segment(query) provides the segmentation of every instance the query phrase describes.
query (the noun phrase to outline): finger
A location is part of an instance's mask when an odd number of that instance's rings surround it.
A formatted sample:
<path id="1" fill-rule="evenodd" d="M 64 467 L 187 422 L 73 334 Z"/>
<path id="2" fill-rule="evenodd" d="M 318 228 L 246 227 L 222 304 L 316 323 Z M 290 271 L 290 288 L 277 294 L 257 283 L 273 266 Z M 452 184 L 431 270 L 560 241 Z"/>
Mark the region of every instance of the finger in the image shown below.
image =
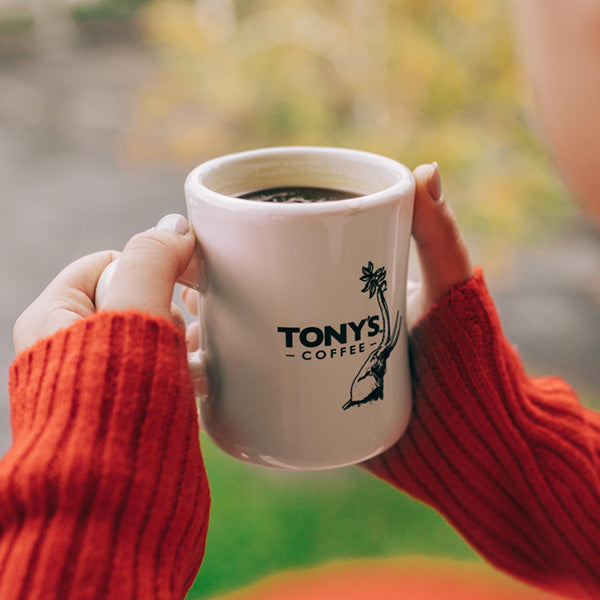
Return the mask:
<path id="1" fill-rule="evenodd" d="M 176 280 L 186 269 L 191 259 L 194 249 L 195 239 L 185 218 L 180 215 L 167 215 L 152 229 L 134 236 L 127 244 L 116 267 L 101 308 L 107 310 L 119 310 L 131 308 L 170 318 L 172 296 Z"/>
<path id="2" fill-rule="evenodd" d="M 170 317 L 172 322 L 184 332 L 186 331 L 186 324 L 184 316 L 180 308 L 173 302 L 171 304 L 171 313 Z"/>
<path id="3" fill-rule="evenodd" d="M 95 309 L 93 302 L 96 284 L 100 275 L 119 253 L 111 250 L 92 254 L 79 259 L 66 267 L 56 276 L 40 295 L 18 318 L 13 329 L 14 348 L 17 353 L 32 345 L 38 340 L 50 335 L 82 318 L 92 315 Z"/>
<path id="4" fill-rule="evenodd" d="M 186 332 L 186 336 L 187 348 L 189 352 L 193 352 L 199 349 L 200 345 L 200 329 L 198 321 L 193 321 L 187 328 Z"/>
<path id="5" fill-rule="evenodd" d="M 430 165 L 420 165 L 414 172 L 416 182 L 415 203 L 412 232 L 421 266 L 425 303 L 424 309 L 436 302 L 449 291 L 452 286 L 465 281 L 473 275 L 473 269 L 470 257 L 453 213 L 443 195 L 438 165 L 434 163 Z"/>
<path id="6" fill-rule="evenodd" d="M 119 252 L 112 250 L 107 250 L 88 255 L 77 260 L 66 267 L 56 276 L 42 293 L 47 301 L 50 296 L 62 295 L 61 297 L 67 294 L 76 293 L 80 293 L 86 296 L 92 301 L 95 295 L 96 285 L 101 274 L 107 266 L 119 256 Z"/>
<path id="7" fill-rule="evenodd" d="M 181 297 L 184 303 L 186 309 L 190 314 L 194 315 L 198 315 L 199 310 L 198 301 L 199 296 L 198 292 L 187 287 L 182 287 L 181 293 Z"/>

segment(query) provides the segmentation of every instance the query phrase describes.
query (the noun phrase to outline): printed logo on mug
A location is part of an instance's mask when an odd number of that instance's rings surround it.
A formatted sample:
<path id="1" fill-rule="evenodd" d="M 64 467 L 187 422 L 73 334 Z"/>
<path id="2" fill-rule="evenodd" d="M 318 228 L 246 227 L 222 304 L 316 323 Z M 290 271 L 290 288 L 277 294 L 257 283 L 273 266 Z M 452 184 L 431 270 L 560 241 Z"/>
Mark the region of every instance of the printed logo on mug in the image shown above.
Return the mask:
<path id="1" fill-rule="evenodd" d="M 411 403 L 405 312 L 407 268 L 415 185 L 412 172 L 402 164 L 382 156 L 356 150 L 322 147 L 281 147 L 249 151 L 213 159 L 195 168 L 186 179 L 185 192 L 189 221 L 197 237 L 204 268 L 200 297 L 201 359 L 210 381 L 209 395 L 198 400 L 202 426 L 219 447 L 236 458 L 258 465 L 291 469 L 324 469 L 357 463 L 381 453 L 399 439 L 409 422 Z"/>
<path id="2" fill-rule="evenodd" d="M 304 327 L 278 327 L 277 331 L 285 335 L 285 356 L 289 358 L 300 357 L 304 360 L 322 360 L 359 354 L 367 354 L 367 358 L 353 379 L 350 388 L 349 398 L 343 405 L 343 409 L 373 401 L 383 399 L 383 389 L 387 360 L 397 341 L 401 330 L 402 320 L 397 310 L 393 330 L 390 329 L 389 311 L 384 294 L 387 287 L 385 266 L 374 271 L 373 263 L 369 261 L 368 267 L 363 266 L 360 280 L 366 282 L 361 292 L 368 292 L 371 299 L 376 293 L 380 315 L 368 315 L 357 322 L 342 323 L 338 326 L 332 325 Z"/>

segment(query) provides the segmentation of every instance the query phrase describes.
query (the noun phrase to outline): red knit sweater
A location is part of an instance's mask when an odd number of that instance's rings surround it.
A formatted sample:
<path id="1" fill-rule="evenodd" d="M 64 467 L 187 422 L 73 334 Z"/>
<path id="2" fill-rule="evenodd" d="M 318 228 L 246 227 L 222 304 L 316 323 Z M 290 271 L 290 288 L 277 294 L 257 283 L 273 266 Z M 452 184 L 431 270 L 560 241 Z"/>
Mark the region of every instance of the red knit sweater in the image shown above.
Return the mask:
<path id="1" fill-rule="evenodd" d="M 183 598 L 197 571 L 203 554 L 208 517 L 209 495 L 198 442 L 198 426 L 182 333 L 168 321 L 131 312 L 98 314 L 52 336 L 18 356 L 11 368 L 10 383 L 14 445 L 0 464 L 0 599 Z M 489 560 L 515 576 L 579 598 L 600 598 L 600 467 L 600 416 L 579 406 L 574 393 L 559 379 L 528 379 L 515 352 L 503 337 L 500 323 L 479 272 L 474 278 L 450 292 L 416 327 L 411 337 L 415 402 L 414 415 L 406 435 L 394 448 L 366 465 L 379 476 L 436 508 Z"/>
<path id="2" fill-rule="evenodd" d="M 128 313 L 100 313 L 55 334 L 18 356 L 10 370 L 13 445 L 0 464 L 0 596 L 3 600 L 128 599 L 181 599 L 195 578 L 203 555 L 208 520 L 209 492 L 199 446 L 198 422 L 182 332 L 166 319 Z"/>

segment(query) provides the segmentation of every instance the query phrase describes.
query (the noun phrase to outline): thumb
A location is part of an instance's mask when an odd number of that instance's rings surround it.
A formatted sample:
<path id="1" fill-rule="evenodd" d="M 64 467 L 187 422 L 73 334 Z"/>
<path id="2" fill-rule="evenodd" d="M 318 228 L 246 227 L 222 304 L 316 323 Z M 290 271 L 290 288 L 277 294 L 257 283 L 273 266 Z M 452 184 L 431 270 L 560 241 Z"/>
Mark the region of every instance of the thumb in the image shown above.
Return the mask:
<path id="1" fill-rule="evenodd" d="M 170 318 L 173 290 L 177 279 L 186 269 L 192 257 L 195 244 L 194 236 L 185 218 L 180 215 L 172 214 L 164 217 L 159 221 L 156 227 L 136 235 L 128 242 L 119 259 L 117 264 L 113 263 L 105 272 L 108 277 L 99 279 L 96 295 L 96 307 L 105 310 L 122 310 L 131 308 Z"/>
<path id="2" fill-rule="evenodd" d="M 412 234 L 414 238 L 422 274 L 422 303 L 421 310 L 425 312 L 445 295 L 454 285 L 464 282 L 473 275 L 473 268 L 469 254 L 457 224 L 455 217 L 442 192 L 438 163 L 428 165 L 421 165 L 415 169 L 416 190 Z"/>

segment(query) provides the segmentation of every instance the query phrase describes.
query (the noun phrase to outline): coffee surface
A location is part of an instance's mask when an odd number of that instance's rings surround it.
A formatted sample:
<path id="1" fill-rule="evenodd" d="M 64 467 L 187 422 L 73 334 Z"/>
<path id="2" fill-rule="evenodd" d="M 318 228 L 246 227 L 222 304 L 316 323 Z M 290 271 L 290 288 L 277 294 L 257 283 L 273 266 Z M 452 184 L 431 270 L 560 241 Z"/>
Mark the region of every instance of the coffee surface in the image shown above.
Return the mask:
<path id="1" fill-rule="evenodd" d="M 338 189 L 315 187 L 290 186 L 286 187 L 280 187 L 263 189 L 242 194 L 238 197 L 254 201 L 277 203 L 314 203 L 341 200 L 358 197 L 354 193 Z"/>

